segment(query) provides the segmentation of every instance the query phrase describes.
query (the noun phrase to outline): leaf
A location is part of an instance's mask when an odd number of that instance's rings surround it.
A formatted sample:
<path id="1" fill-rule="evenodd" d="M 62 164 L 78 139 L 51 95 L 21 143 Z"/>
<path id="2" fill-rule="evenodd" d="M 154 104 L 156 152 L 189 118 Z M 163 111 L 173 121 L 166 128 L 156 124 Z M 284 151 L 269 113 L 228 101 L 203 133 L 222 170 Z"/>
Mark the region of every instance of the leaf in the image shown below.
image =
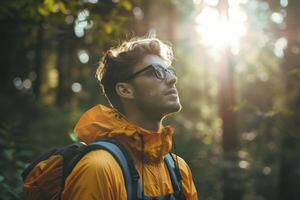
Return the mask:
<path id="1" fill-rule="evenodd" d="M 113 29 L 112 25 L 109 21 L 109 23 L 105 23 L 104 26 L 104 28 L 105 32 L 109 34 L 112 33 Z"/>
<path id="2" fill-rule="evenodd" d="M 41 6 L 39 6 L 38 9 L 39 14 L 41 14 L 43 16 L 48 16 L 49 15 L 49 11 L 45 9 Z"/>
<path id="3" fill-rule="evenodd" d="M 66 8 L 65 4 L 62 2 L 59 3 L 59 8 L 62 13 L 65 14 L 70 14 L 70 11 L 67 9 Z"/>
<path id="4" fill-rule="evenodd" d="M 123 0 L 122 5 L 126 10 L 131 11 L 132 9 L 132 5 L 130 1 L 124 1 Z"/>
<path id="5" fill-rule="evenodd" d="M 78 137 L 75 133 L 71 132 L 73 133 L 69 133 L 69 136 L 72 141 L 75 142 L 79 141 Z"/>
<path id="6" fill-rule="evenodd" d="M 48 9 L 53 12 L 54 11 L 57 9 L 57 4 L 53 1 L 55 0 L 45 0 L 44 2 L 44 6 Z"/>
<path id="7" fill-rule="evenodd" d="M 13 160 L 14 149 L 6 149 L 5 151 L 4 149 L 4 154 L 7 159 L 9 160 Z"/>
<path id="8" fill-rule="evenodd" d="M 0 175 L 0 181 L 1 183 L 4 179 L 4 177 Z"/>
<path id="9" fill-rule="evenodd" d="M 296 69 L 291 70 L 289 73 L 298 77 L 300 77 L 300 69 L 296 68 Z"/>

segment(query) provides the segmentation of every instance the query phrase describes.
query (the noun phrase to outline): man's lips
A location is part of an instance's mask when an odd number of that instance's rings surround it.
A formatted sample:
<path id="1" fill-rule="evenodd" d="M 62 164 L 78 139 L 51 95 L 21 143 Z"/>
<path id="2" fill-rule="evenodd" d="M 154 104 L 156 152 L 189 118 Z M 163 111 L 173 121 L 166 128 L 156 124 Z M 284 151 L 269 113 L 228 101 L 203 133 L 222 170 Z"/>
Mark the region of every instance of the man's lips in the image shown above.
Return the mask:
<path id="1" fill-rule="evenodd" d="M 178 95 L 177 90 L 175 89 L 171 89 L 169 90 L 164 94 L 167 95 Z"/>

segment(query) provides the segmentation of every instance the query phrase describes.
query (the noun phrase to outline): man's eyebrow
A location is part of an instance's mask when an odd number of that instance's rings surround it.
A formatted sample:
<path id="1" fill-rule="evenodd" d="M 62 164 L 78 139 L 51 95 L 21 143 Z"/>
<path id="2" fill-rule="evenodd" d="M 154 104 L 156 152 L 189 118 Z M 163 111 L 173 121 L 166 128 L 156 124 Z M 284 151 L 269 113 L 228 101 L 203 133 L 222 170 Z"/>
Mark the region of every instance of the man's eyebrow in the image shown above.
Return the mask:
<path id="1" fill-rule="evenodd" d="M 153 66 L 157 65 L 161 67 L 166 68 L 170 67 L 171 65 L 162 64 L 158 63 L 154 63 L 151 65 L 155 65 Z"/>

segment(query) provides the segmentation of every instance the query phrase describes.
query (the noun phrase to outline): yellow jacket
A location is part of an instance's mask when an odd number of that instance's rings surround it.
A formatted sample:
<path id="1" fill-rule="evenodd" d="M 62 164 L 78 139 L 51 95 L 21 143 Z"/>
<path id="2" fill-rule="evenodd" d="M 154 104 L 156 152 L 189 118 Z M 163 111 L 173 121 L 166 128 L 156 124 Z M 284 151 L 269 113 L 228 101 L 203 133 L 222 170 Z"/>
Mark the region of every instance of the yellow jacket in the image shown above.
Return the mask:
<path id="1" fill-rule="evenodd" d="M 105 138 L 115 138 L 128 148 L 136 162 L 139 174 L 141 175 L 143 166 L 144 188 L 145 195 L 150 196 L 159 196 L 173 193 L 173 189 L 168 170 L 163 160 L 165 155 L 171 150 L 172 142 L 172 136 L 174 132 L 173 128 L 169 126 L 163 127 L 157 132 L 152 132 L 139 127 L 133 123 L 129 122 L 126 118 L 116 111 L 101 105 L 97 105 L 86 112 L 75 126 L 75 132 L 82 141 L 89 143 L 96 139 Z M 123 175 L 120 166 L 110 153 L 104 150 L 97 150 L 87 154 L 80 160 L 66 180 L 64 189 L 62 193 L 61 200 L 122 200 L 127 198 L 126 190 Z M 183 180 L 183 191 L 187 200 L 194 200 L 198 199 L 196 190 L 192 178 L 192 174 L 188 166 L 182 158 L 178 157 L 179 166 Z M 142 149 L 141 140 L 141 136 L 143 136 L 145 145 L 144 146 L 145 163 L 142 167 L 141 156 Z"/>

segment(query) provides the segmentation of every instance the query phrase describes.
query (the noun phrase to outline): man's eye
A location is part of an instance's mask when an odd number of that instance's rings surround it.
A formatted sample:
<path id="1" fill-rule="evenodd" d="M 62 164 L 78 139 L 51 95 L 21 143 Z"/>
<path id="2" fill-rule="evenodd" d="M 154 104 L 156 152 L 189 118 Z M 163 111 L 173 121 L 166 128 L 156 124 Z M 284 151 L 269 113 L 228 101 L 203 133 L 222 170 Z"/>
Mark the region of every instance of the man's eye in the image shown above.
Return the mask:
<path id="1" fill-rule="evenodd" d="M 151 76 L 156 74 L 155 73 L 154 70 L 148 70 L 143 73 L 143 74 L 147 76 Z"/>

